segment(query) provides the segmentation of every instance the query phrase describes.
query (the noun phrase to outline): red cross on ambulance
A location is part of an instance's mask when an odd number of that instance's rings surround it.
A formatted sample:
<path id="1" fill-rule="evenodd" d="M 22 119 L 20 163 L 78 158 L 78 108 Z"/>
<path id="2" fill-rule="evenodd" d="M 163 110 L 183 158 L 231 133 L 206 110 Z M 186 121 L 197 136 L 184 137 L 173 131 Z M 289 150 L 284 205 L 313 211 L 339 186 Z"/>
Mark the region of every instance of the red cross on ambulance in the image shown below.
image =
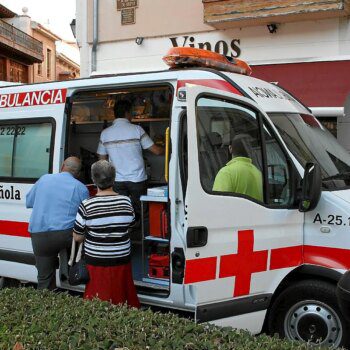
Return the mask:
<path id="1" fill-rule="evenodd" d="M 220 261 L 220 267 L 219 278 L 235 277 L 235 282 L 233 295 L 234 297 L 246 295 L 250 293 L 251 278 L 252 274 L 258 272 L 262 272 L 267 270 L 268 250 L 254 251 L 254 230 L 246 230 L 244 231 L 238 231 L 238 250 L 236 254 L 232 254 L 221 256 Z"/>
<path id="2" fill-rule="evenodd" d="M 268 250 L 264 250 L 254 251 L 254 230 L 242 230 L 238 232 L 238 242 L 237 253 L 220 256 L 218 278 L 223 279 L 221 278 L 235 277 L 234 285 L 232 287 L 232 296 L 236 297 L 241 296 L 248 295 L 250 292 L 252 274 L 267 271 L 268 259 Z M 217 261 L 218 257 L 209 257 L 207 258 L 194 259 L 186 261 L 185 278 L 185 284 L 207 281 L 216 279 Z"/>

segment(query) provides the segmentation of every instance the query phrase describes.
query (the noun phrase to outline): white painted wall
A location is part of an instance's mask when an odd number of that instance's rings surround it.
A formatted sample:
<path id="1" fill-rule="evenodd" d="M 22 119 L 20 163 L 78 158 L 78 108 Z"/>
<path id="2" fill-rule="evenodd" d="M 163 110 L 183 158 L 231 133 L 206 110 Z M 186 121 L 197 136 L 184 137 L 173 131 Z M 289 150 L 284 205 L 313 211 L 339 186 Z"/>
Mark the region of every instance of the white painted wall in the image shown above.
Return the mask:
<path id="1" fill-rule="evenodd" d="M 167 51 L 173 44 L 170 38 L 177 38 L 178 46 L 183 46 L 186 36 L 187 38 L 185 46 L 193 45 L 198 48 L 200 43 L 209 42 L 213 48 L 217 45 L 222 46 L 226 44 L 216 44 L 223 40 L 230 49 L 232 40 L 236 40 L 235 44 L 240 47 L 239 57 L 246 60 L 252 64 L 278 63 L 350 59 L 350 19 L 347 18 L 280 24 L 276 33 L 270 34 L 266 26 L 240 28 L 224 30 L 207 30 L 207 26 L 200 27 L 196 20 L 194 24 L 195 31 L 178 34 L 162 36 L 160 31 L 157 36 L 145 37 L 142 45 L 136 45 L 134 36 L 126 40 L 124 31 L 121 40 L 115 31 L 115 27 L 120 21 L 120 13 L 114 10 L 114 15 L 110 13 L 107 19 L 104 15 L 99 18 L 99 27 L 103 28 L 99 34 L 99 44 L 97 50 L 97 70 L 94 74 L 129 72 L 158 70 L 167 68 L 161 59 Z M 81 70 L 82 76 L 88 76 L 92 73 L 90 67 L 91 57 L 91 41 L 92 21 L 90 17 L 92 13 L 91 6 L 93 1 L 77 0 L 77 33 L 78 41 L 81 51 Z M 110 35 L 106 38 L 106 29 L 110 25 L 115 39 Z M 237 55 L 237 50 L 229 49 L 228 54 Z M 201 11 L 198 16 L 204 16 Z M 128 27 L 133 30 L 131 25 L 123 27 Z M 185 27 L 188 28 L 188 20 Z M 174 31 L 180 29 L 174 27 Z M 146 0 L 140 0 L 141 3 Z"/>
<path id="2" fill-rule="evenodd" d="M 90 60 L 91 56 L 90 51 L 90 46 L 88 42 L 88 29 L 87 0 L 76 0 L 76 37 L 78 45 L 80 52 L 80 77 L 88 77 L 90 74 Z"/>
<path id="3" fill-rule="evenodd" d="M 29 16 L 25 15 L 20 15 L 22 16 L 17 16 L 12 18 L 6 19 L 4 20 L 8 23 L 12 25 L 18 29 L 30 35 L 32 34 L 31 22 L 31 18 Z"/>

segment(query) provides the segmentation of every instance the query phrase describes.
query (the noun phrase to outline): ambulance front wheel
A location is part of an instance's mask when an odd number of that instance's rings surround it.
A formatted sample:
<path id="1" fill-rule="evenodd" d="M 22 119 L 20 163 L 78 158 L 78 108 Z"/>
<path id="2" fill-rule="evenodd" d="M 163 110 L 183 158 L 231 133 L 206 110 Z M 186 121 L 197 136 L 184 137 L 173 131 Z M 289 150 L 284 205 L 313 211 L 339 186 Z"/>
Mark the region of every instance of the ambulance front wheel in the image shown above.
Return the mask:
<path id="1" fill-rule="evenodd" d="M 336 285 L 329 282 L 318 280 L 306 280 L 296 282 L 286 289 L 277 297 L 272 306 L 269 314 L 268 325 L 271 334 L 277 334 L 288 339 L 308 342 L 319 345 L 336 347 L 341 346 L 349 346 L 350 329 L 349 325 L 343 316 L 338 306 L 336 295 Z"/>

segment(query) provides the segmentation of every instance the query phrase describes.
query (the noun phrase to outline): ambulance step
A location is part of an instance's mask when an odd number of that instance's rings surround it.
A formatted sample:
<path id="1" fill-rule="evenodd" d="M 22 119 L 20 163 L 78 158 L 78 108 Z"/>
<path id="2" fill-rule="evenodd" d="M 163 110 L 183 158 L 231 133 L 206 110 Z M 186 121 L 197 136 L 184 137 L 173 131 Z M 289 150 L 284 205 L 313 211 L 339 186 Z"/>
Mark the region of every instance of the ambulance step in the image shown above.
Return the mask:
<path id="1" fill-rule="evenodd" d="M 145 241 L 152 241 L 162 243 L 169 243 L 169 239 L 156 237 L 152 236 L 148 235 L 150 236 L 147 236 L 145 237 Z"/>
<path id="2" fill-rule="evenodd" d="M 169 282 L 168 280 L 164 280 L 154 279 L 145 278 L 141 281 L 134 281 L 135 285 L 135 286 L 140 287 L 150 288 L 160 290 L 168 290 L 169 288 Z"/>

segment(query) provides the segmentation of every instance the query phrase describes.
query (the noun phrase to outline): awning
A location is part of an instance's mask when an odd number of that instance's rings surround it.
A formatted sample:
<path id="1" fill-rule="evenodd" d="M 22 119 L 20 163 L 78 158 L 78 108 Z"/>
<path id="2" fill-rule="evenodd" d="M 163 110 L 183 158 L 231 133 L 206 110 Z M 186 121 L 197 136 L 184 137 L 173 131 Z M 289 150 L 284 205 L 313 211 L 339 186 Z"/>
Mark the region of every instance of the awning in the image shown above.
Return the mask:
<path id="1" fill-rule="evenodd" d="M 291 93 L 309 107 L 343 107 L 345 103 L 346 98 L 350 92 L 350 60 L 345 61 L 317 62 L 266 65 L 252 66 L 253 72 L 252 76 L 270 82 L 276 82 Z"/>

